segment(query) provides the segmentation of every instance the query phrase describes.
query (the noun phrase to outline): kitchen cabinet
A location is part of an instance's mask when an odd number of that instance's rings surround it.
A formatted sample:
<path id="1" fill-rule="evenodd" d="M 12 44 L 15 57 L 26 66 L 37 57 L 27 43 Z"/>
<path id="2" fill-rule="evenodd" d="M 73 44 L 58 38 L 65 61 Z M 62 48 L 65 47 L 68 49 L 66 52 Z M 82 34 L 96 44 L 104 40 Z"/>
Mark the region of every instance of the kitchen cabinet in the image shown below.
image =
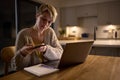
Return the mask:
<path id="1" fill-rule="evenodd" d="M 114 2 L 104 3 L 98 4 L 98 25 L 106 25 L 110 24 L 119 25 L 120 23 L 120 14 L 119 16 L 120 12 L 120 1 L 118 1 Z"/>
<path id="2" fill-rule="evenodd" d="M 80 24 L 78 23 L 80 18 L 85 18 L 96 16 L 98 20 L 97 19 L 97 24 L 100 25 L 106 25 L 110 24 L 119 25 L 120 23 L 120 14 L 119 16 L 120 12 L 120 1 L 111 1 L 109 2 L 99 3 L 86 5 L 80 6 L 67 7 L 61 8 L 60 9 L 61 13 L 60 11 L 61 18 L 60 16 L 61 21 L 60 19 L 61 23 L 61 26 L 64 27 L 68 25 L 73 26 L 77 26 Z"/>
<path id="3" fill-rule="evenodd" d="M 61 8 L 60 11 L 61 9 L 61 22 L 62 24 L 60 25 L 65 26 L 69 25 L 72 26 L 78 26 L 79 22 L 78 24 L 78 18 L 82 18 L 87 17 L 97 16 L 97 7 L 96 6 L 98 5 L 94 4 L 91 4 L 93 5 L 78 6 L 72 7 Z"/>
<path id="4" fill-rule="evenodd" d="M 120 56 L 120 41 L 118 40 L 98 40 L 94 41 L 94 43 L 92 47 L 92 49 L 90 53 L 90 54 L 97 55 L 110 56 Z"/>
<path id="5" fill-rule="evenodd" d="M 109 56 L 120 56 L 120 47 L 106 47 L 102 46 L 100 47 L 95 46 L 93 47 L 92 48 L 92 49 L 90 53 L 90 54 L 95 55 Z"/>
<path id="6" fill-rule="evenodd" d="M 97 16 L 97 5 L 95 4 L 91 4 L 93 5 L 86 5 L 77 7 L 76 12 L 77 10 L 77 16 L 80 17 L 86 17 Z"/>
<path id="7" fill-rule="evenodd" d="M 68 26 L 76 26 L 77 24 L 77 20 L 76 9 L 74 7 L 71 7 L 67 8 L 62 8 L 60 9 L 61 13 L 61 24 L 62 22 L 61 26 L 63 27 Z"/>
<path id="8" fill-rule="evenodd" d="M 109 7 L 110 16 L 109 16 L 112 24 L 114 24 L 119 25 L 120 23 L 120 1 L 117 3 L 115 3 Z"/>
<path id="9" fill-rule="evenodd" d="M 107 23 L 108 23 L 108 7 L 107 6 L 109 5 L 105 4 L 99 4 L 98 7 L 98 25 L 103 25 Z"/>

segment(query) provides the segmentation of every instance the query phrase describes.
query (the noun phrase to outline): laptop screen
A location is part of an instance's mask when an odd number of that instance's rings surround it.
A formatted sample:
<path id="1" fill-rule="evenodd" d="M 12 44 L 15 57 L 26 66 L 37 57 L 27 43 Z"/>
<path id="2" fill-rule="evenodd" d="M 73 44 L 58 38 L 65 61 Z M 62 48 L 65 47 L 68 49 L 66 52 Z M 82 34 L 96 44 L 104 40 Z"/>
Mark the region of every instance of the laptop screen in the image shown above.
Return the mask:
<path id="1" fill-rule="evenodd" d="M 58 68 L 61 68 L 75 64 L 78 64 L 84 62 L 90 51 L 93 43 L 95 41 L 86 41 L 82 42 L 84 41 L 81 42 L 67 43 L 64 49 L 64 51 L 61 58 L 60 62 L 58 66 Z"/>

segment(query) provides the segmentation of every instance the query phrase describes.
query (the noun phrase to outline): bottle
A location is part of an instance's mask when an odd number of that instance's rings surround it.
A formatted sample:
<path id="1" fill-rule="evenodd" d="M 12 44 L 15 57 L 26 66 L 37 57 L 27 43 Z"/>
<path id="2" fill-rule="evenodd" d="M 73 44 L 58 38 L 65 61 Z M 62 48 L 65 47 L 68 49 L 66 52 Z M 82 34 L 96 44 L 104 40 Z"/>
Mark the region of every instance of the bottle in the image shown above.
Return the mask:
<path id="1" fill-rule="evenodd" d="M 115 39 L 117 39 L 117 31 L 115 31 Z"/>
<path id="2" fill-rule="evenodd" d="M 97 27 L 94 27 L 94 40 L 96 40 L 96 33 Z"/>

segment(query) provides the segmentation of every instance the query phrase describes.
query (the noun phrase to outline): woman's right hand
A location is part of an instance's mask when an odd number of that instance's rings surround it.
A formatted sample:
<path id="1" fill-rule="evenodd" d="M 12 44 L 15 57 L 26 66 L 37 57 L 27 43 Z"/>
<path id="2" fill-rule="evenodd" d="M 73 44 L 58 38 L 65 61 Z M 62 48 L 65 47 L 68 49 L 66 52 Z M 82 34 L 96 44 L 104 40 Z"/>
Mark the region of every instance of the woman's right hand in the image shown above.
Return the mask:
<path id="1" fill-rule="evenodd" d="M 26 54 L 30 54 L 35 50 L 31 49 L 34 47 L 31 45 L 27 45 L 23 46 L 20 50 L 20 53 L 24 56 L 28 55 Z"/>

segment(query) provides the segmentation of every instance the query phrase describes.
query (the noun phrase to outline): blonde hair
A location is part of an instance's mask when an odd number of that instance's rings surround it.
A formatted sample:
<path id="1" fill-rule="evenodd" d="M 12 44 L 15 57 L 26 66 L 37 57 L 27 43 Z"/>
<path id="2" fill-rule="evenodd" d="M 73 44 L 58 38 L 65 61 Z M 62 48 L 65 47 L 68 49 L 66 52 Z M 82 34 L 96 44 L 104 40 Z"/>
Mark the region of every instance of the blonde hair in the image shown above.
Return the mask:
<path id="1" fill-rule="evenodd" d="M 43 14 L 44 12 L 48 11 L 53 20 L 54 23 L 55 21 L 57 16 L 57 12 L 55 8 L 56 7 L 51 6 L 53 5 L 47 4 L 42 4 L 38 9 L 37 13 L 39 14 Z"/>

